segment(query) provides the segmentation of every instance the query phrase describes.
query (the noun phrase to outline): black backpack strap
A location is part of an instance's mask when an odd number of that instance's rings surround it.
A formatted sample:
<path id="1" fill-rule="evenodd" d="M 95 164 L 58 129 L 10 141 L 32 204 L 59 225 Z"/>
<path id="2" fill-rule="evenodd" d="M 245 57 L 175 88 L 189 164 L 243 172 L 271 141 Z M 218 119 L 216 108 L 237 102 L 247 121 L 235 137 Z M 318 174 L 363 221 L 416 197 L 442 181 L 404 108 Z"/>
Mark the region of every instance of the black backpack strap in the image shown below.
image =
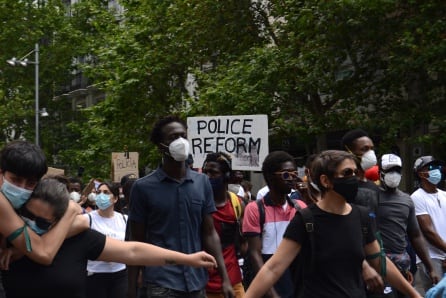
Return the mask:
<path id="1" fill-rule="evenodd" d="M 370 219 L 369 212 L 366 208 L 362 208 L 357 206 L 358 205 L 351 205 L 358 209 L 359 213 L 360 213 L 361 227 L 363 237 L 363 241 L 365 244 L 365 241 L 368 235 L 369 230 L 368 228 Z"/>
<path id="2" fill-rule="evenodd" d="M 310 265 L 306 266 L 305 270 L 310 270 L 306 272 L 311 272 L 314 268 L 314 258 L 315 250 L 314 229 L 314 219 L 312 211 L 308 208 L 303 209 L 296 210 L 302 217 L 305 229 L 307 233 L 308 239 L 308 245 L 310 257 L 306 259 L 309 260 L 308 264 Z"/>
<path id="3" fill-rule="evenodd" d="M 87 213 L 87 214 L 89 218 L 89 226 L 91 229 L 92 223 L 92 218 L 90 213 Z"/>
<path id="4" fill-rule="evenodd" d="M 263 201 L 263 199 L 259 199 L 261 200 L 257 200 L 256 203 L 258 207 L 259 215 L 259 220 L 260 228 L 261 238 L 263 233 L 263 228 L 265 221 L 265 211 Z"/>
<path id="5" fill-rule="evenodd" d="M 300 205 L 298 204 L 297 200 L 293 199 L 291 199 L 288 195 L 286 199 L 287 201 L 287 202 L 297 210 L 298 210 L 302 209 Z"/>

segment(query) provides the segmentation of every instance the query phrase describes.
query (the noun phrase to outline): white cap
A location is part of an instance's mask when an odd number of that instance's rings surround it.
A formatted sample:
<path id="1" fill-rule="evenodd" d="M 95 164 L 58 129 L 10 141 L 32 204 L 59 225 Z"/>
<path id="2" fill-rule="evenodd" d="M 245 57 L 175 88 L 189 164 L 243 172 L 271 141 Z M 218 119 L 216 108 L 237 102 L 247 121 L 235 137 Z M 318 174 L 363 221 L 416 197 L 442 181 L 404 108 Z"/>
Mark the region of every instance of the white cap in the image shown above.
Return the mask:
<path id="1" fill-rule="evenodd" d="M 385 171 L 391 168 L 396 167 L 402 167 L 402 162 L 400 157 L 394 154 L 384 154 L 381 158 L 381 169 Z"/>

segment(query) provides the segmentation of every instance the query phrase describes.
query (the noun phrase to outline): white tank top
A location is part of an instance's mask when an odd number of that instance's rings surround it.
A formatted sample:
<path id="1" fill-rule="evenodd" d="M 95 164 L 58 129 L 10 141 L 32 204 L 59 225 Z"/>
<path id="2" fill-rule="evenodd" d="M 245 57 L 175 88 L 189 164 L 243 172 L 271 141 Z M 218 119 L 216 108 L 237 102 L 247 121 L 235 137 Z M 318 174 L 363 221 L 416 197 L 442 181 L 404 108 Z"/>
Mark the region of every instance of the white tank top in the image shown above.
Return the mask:
<path id="1" fill-rule="evenodd" d="M 91 212 L 83 215 L 87 217 L 91 216 L 91 229 L 95 230 L 111 238 L 123 241 L 125 240 L 126 225 L 127 221 L 127 216 L 115 211 L 113 217 L 109 218 L 102 217 L 98 214 L 97 210 Z M 125 269 L 126 265 L 121 263 L 98 261 L 93 261 L 89 260 L 87 266 L 87 270 L 89 275 L 93 273 L 111 273 L 120 271 Z"/>

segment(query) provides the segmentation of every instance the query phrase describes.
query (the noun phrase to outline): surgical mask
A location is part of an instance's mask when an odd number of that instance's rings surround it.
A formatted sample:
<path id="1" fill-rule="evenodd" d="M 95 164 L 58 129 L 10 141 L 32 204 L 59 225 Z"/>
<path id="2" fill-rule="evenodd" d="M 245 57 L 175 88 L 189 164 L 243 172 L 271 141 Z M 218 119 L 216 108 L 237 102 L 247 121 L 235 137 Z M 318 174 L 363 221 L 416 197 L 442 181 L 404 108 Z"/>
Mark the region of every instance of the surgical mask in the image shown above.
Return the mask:
<path id="1" fill-rule="evenodd" d="M 70 199 L 77 203 L 80 201 L 81 197 L 80 193 L 79 193 L 75 191 L 74 191 L 70 193 Z"/>
<path id="2" fill-rule="evenodd" d="M 340 195 L 345 198 L 346 202 L 350 203 L 354 203 L 358 190 L 358 179 L 355 175 L 350 177 L 334 178 L 333 181 L 333 190 Z"/>
<path id="3" fill-rule="evenodd" d="M 99 209 L 104 210 L 111 206 L 112 204 L 111 200 L 110 199 L 110 195 L 104 194 L 105 193 L 101 193 L 96 196 L 96 205 L 97 205 Z"/>
<path id="4" fill-rule="evenodd" d="M 0 188 L 1 191 L 12 205 L 14 209 L 18 209 L 22 207 L 29 199 L 32 193 L 32 190 L 25 189 L 17 186 L 7 181 L 8 180 L 3 177 L 3 183 L 1 189 Z"/>
<path id="5" fill-rule="evenodd" d="M 377 164 L 377 158 L 375 154 L 374 150 L 370 150 L 365 153 L 365 154 L 361 156 L 361 168 L 365 171 L 371 168 L 375 165 Z"/>
<path id="6" fill-rule="evenodd" d="M 169 151 L 169 155 L 175 160 L 180 162 L 183 161 L 187 160 L 188 157 L 190 152 L 190 146 L 189 142 L 185 139 L 181 137 L 176 139 L 172 142 L 170 144 L 168 147 Z"/>
<path id="7" fill-rule="evenodd" d="M 214 192 L 218 192 L 224 189 L 224 181 L 223 177 L 220 177 L 216 178 L 209 178 L 210 183 Z"/>
<path id="8" fill-rule="evenodd" d="M 21 216 L 23 220 L 29 228 L 31 228 L 36 234 L 41 235 L 45 234 L 49 229 L 51 225 L 50 223 L 42 220 L 41 222 L 38 222 L 37 217 L 36 220 L 32 220 L 26 217 L 22 216 Z"/>
<path id="9" fill-rule="evenodd" d="M 427 172 L 429 173 L 429 177 L 427 179 L 431 184 L 436 185 L 441 181 L 442 175 L 440 170 L 438 169 L 434 169 Z"/>
<path id="10" fill-rule="evenodd" d="M 389 188 L 394 189 L 398 187 L 400 183 L 402 177 L 400 173 L 396 172 L 388 172 L 390 173 L 385 173 L 383 179 L 384 184 Z"/>

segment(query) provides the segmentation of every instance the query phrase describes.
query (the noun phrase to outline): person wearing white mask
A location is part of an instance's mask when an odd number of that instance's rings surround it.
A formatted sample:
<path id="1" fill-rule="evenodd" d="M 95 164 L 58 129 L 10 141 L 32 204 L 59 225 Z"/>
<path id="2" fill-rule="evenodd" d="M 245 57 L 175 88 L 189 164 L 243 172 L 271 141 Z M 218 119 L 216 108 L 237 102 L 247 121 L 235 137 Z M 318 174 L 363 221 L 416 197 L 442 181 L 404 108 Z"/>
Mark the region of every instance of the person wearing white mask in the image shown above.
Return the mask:
<path id="1" fill-rule="evenodd" d="M 430 273 L 429 277 L 434 283 L 438 283 L 439 277 L 434 270 L 428 253 L 427 248 L 415 215 L 415 208 L 413 202 L 408 194 L 398 189 L 402 175 L 402 161 L 400 157 L 394 154 L 384 154 L 379 161 L 379 176 L 380 182 L 379 199 L 376 217 L 377 228 L 382 238 L 384 250 L 387 256 L 396 266 L 407 280 L 411 283 L 413 282 L 413 277 L 409 270 L 411 262 L 410 257 L 406 250 L 408 238 L 412 247 L 424 265 Z M 388 286 L 385 288 L 386 297 L 392 296 L 398 298 L 405 296 Z"/>
<path id="2" fill-rule="evenodd" d="M 341 149 L 350 153 L 356 156 L 356 161 L 358 172 L 358 193 L 354 201 L 355 204 L 368 207 L 370 214 L 376 214 L 378 205 L 378 197 L 379 187 L 372 181 L 368 180 L 365 176 L 365 171 L 373 167 L 377 162 L 376 156 L 374 150 L 374 144 L 367 132 L 361 129 L 354 129 L 345 133 L 341 140 Z M 380 275 L 366 262 L 363 262 L 363 278 L 368 286 L 367 291 L 367 298 L 375 297 L 375 293 L 381 293 L 384 289 L 384 282 Z"/>
<path id="3" fill-rule="evenodd" d="M 125 237 L 127 220 L 127 216 L 114 210 L 114 206 L 119 198 L 119 189 L 120 185 L 117 183 L 111 183 L 103 182 L 98 185 L 95 201 L 98 209 L 84 215 L 89 219 L 91 229 L 95 230 L 109 237 L 123 241 Z M 127 293 L 127 285 L 128 283 L 126 265 L 120 263 L 97 261 L 89 260 L 87 266 L 87 298 L 115 298 L 124 297 Z"/>
<path id="4" fill-rule="evenodd" d="M 446 272 L 446 198 L 446 192 L 440 190 L 437 186 L 442 179 L 442 171 L 445 163 L 436 159 L 432 156 L 422 156 L 415 161 L 414 166 L 414 171 L 415 177 L 420 187 L 411 194 L 415 207 L 415 214 L 423 234 L 427 241 L 429 254 L 435 273 L 439 276 L 443 276 Z M 422 294 L 435 284 L 430 278 L 429 268 L 426 268 L 426 264 L 418 263 L 417 266 L 418 269 L 415 278 L 416 282 L 415 285 L 418 291 Z"/>
<path id="5" fill-rule="evenodd" d="M 369 136 L 367 132 L 361 129 L 353 129 L 344 134 L 341 140 L 341 144 L 342 150 L 348 151 L 356 156 L 359 160 L 359 171 L 358 176 L 360 179 L 359 188 L 369 188 L 375 191 L 379 190 L 378 189 L 377 185 L 365 177 L 365 171 L 370 169 L 377 164 L 377 158 L 374 149 L 374 144 L 372 140 Z"/>
<path id="6" fill-rule="evenodd" d="M 191 151 L 187 137 L 187 126 L 184 120 L 176 116 L 167 116 L 160 119 L 154 124 L 150 140 L 158 149 L 162 156 L 162 161 L 159 167 L 152 173 L 135 181 L 132 187 L 129 212 L 130 240 L 144 242 L 185 253 L 194 253 L 203 249 L 215 257 L 218 265 L 218 272 L 222 278 L 222 292 L 225 297 L 233 297 L 234 293 L 225 266 L 219 237 L 215 229 L 212 213 L 216 211 L 211 184 L 207 176 L 192 170 L 185 164 Z M 206 297 L 205 289 L 208 279 L 208 272 L 204 269 L 184 267 L 173 268 L 155 267 L 145 267 L 143 275 L 143 285 L 140 290 L 149 297 L 179 297 L 202 298 Z M 135 298 L 137 293 L 137 278 L 140 267 L 129 266 L 129 298 Z"/>

